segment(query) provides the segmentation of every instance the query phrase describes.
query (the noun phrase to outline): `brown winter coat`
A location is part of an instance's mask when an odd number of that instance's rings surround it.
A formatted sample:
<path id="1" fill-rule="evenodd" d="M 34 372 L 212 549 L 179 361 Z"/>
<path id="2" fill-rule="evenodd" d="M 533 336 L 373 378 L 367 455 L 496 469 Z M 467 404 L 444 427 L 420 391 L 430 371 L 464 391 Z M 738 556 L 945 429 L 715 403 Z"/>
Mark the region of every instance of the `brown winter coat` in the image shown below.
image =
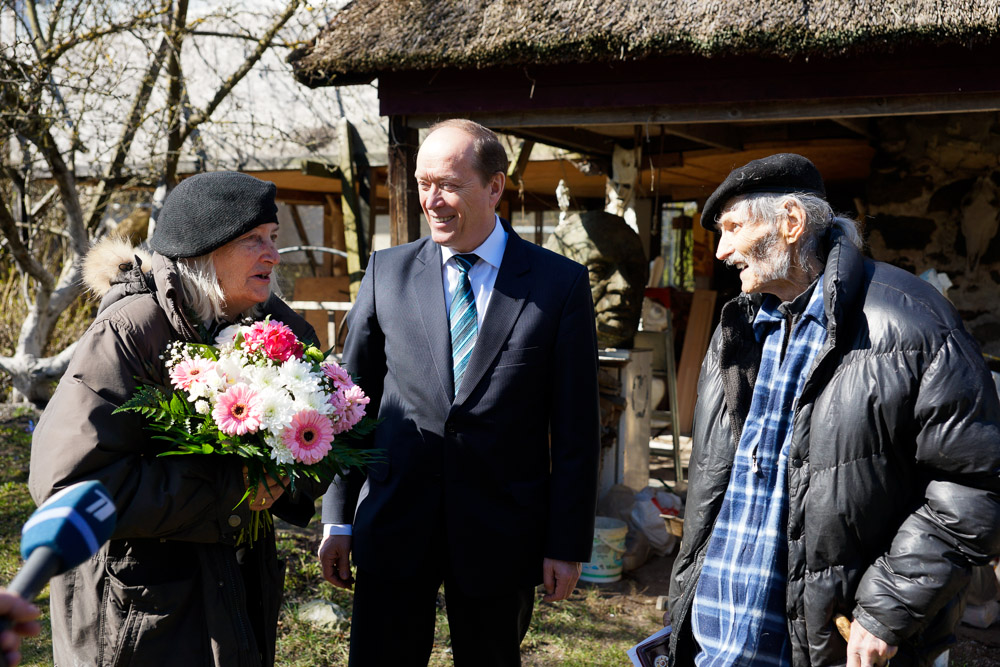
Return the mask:
<path id="1" fill-rule="evenodd" d="M 183 295 L 173 261 L 155 254 L 138 269 L 129 248 L 95 248 L 99 260 L 117 268 L 111 281 L 91 287 L 104 295 L 99 314 L 80 341 L 72 360 L 33 436 L 29 484 L 34 500 L 39 503 L 61 488 L 81 480 L 98 479 L 110 490 L 119 515 L 113 538 L 91 559 L 51 583 L 51 603 L 54 656 L 56 665 L 161 665 L 258 667 L 272 665 L 284 571 L 270 536 L 252 550 L 234 547 L 237 530 L 250 519 L 246 501 L 236 507 L 245 492 L 240 461 L 216 456 L 156 456 L 169 446 L 154 440 L 137 413 L 111 413 L 134 393 L 137 383 L 166 384 L 161 353 L 172 340 L 199 341 L 200 337 L 183 307 Z M 311 489 L 279 498 L 273 513 L 304 526 L 313 513 L 313 496 L 323 489 Z M 316 340 L 314 329 L 275 296 L 265 305 L 265 313 L 289 325 L 301 339 Z"/>

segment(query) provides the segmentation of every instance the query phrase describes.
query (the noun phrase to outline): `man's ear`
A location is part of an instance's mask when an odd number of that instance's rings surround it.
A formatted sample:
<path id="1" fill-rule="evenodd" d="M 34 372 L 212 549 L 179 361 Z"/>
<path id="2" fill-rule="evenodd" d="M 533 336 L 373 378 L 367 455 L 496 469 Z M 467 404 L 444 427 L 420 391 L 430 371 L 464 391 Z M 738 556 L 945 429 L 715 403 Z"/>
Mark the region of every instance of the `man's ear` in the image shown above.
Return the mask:
<path id="1" fill-rule="evenodd" d="M 505 174 L 499 171 L 494 173 L 489 182 L 490 200 L 493 208 L 495 209 L 504 191 L 506 178 Z"/>
<path id="2" fill-rule="evenodd" d="M 787 200 L 784 206 L 786 215 L 781 225 L 781 231 L 786 242 L 790 245 L 796 243 L 805 232 L 806 224 L 806 213 L 803 207 L 795 200 Z"/>

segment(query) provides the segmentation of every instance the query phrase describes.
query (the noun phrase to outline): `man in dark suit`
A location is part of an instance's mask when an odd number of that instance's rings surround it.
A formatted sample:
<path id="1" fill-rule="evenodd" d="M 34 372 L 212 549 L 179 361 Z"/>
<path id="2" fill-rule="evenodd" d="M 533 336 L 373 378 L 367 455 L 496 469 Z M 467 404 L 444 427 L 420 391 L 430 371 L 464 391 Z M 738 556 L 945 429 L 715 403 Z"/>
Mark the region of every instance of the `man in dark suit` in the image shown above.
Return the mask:
<path id="1" fill-rule="evenodd" d="M 520 239 L 494 212 L 504 188 L 508 160 L 494 133 L 472 121 L 452 120 L 434 126 L 418 152 L 416 178 L 431 237 L 373 254 L 349 319 L 343 362 L 368 394 L 381 422 L 369 443 L 384 454 L 366 476 L 337 480 L 324 498 L 325 539 L 319 550 L 325 578 L 336 586 L 350 586 L 350 551 L 357 568 L 352 625 L 351 666 L 426 665 L 432 648 L 437 590 L 443 584 L 456 665 L 520 665 L 519 647 L 530 621 L 536 585 L 544 583 L 547 601 L 566 599 L 573 589 L 592 546 L 599 445 L 596 337 L 588 273 L 581 265 Z"/>

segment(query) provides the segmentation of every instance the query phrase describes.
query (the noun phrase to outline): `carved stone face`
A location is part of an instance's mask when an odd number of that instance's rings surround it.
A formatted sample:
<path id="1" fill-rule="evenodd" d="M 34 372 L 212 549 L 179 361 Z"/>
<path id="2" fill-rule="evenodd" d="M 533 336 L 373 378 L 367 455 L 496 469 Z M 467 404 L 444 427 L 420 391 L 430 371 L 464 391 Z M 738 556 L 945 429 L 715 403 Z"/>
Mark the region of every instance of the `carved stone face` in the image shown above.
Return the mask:
<path id="1" fill-rule="evenodd" d="M 648 274 L 648 267 L 640 238 L 621 217 L 601 211 L 569 215 L 554 231 L 544 246 L 579 263 L 588 268 L 595 311 L 598 343 L 602 347 L 630 347 L 638 327 L 641 311 L 643 293 Z"/>

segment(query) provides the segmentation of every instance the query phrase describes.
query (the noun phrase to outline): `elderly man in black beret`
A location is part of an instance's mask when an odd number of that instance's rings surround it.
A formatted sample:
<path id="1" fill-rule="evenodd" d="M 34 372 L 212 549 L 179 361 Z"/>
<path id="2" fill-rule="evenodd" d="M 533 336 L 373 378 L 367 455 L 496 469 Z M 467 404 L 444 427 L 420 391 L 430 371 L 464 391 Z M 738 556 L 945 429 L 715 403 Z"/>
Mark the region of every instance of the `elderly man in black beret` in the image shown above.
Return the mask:
<path id="1" fill-rule="evenodd" d="M 707 201 L 701 224 L 720 233 L 717 257 L 739 270 L 743 293 L 726 305 L 702 367 L 695 421 L 684 539 L 671 579 L 672 654 L 676 665 L 884 665 L 927 665 L 950 644 L 972 568 L 1000 552 L 1000 407 L 982 355 L 952 306 L 929 285 L 903 270 L 864 257 L 856 223 L 832 213 L 818 169 L 802 155 L 778 154 L 737 167 Z"/>

